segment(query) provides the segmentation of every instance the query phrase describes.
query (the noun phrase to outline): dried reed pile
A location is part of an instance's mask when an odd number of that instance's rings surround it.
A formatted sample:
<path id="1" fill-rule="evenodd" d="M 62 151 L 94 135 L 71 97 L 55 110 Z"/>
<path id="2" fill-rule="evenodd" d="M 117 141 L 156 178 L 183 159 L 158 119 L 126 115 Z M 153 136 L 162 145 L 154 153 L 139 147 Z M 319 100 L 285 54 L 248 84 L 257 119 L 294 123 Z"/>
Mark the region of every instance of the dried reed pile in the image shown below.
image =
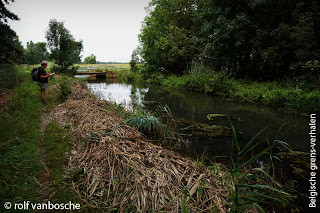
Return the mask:
<path id="1" fill-rule="evenodd" d="M 187 208 L 190 212 L 207 212 L 214 210 L 218 212 L 227 212 L 228 193 L 224 184 L 211 175 L 209 170 L 200 167 L 190 160 L 176 155 L 170 151 L 166 150 L 147 141 L 141 134 L 131 127 L 121 125 L 121 118 L 112 111 L 107 110 L 106 102 L 98 100 L 85 89 L 76 83 L 73 87 L 73 92 L 66 102 L 56 107 L 51 113 L 47 122 L 56 121 L 62 126 L 71 126 L 74 143 L 74 147 L 70 154 L 69 168 L 83 172 L 85 178 L 81 181 L 74 181 L 74 187 L 83 201 L 92 206 L 107 210 L 117 208 L 120 212 L 125 211 L 151 212 L 153 210 L 171 212 L 180 212 Z M 216 176 L 223 176 L 219 172 Z"/>

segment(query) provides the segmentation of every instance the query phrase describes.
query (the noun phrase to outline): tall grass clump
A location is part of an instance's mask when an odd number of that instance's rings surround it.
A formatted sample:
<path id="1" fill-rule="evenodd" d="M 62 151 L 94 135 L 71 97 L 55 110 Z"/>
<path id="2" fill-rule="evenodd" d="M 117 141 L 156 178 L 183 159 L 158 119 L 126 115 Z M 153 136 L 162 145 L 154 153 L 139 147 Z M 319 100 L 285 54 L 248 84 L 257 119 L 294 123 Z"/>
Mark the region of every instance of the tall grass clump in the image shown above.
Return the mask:
<path id="1" fill-rule="evenodd" d="M 204 91 L 204 87 L 202 87 L 208 83 L 208 79 L 212 78 L 214 76 L 214 72 L 200 64 L 193 64 L 190 69 L 186 76 L 187 76 L 185 86 L 190 90 L 200 91 Z"/>
<path id="2" fill-rule="evenodd" d="M 40 138 L 40 118 L 42 106 L 40 99 L 40 94 L 39 87 L 33 82 L 31 80 L 30 72 L 21 72 L 22 83 L 15 88 L 11 103 L 7 111 L 0 115 L 0 159 L 1 157 L 0 166 L 0 203 L 3 203 L 7 201 L 14 203 L 28 200 L 35 203 L 37 194 L 36 189 L 38 187 L 37 177 L 42 168 L 38 146 Z"/>
<path id="3" fill-rule="evenodd" d="M 124 123 L 130 126 L 134 127 L 140 132 L 147 136 L 147 137 L 152 138 L 159 140 L 159 139 L 165 142 L 167 141 L 172 142 L 173 140 L 177 140 L 180 142 L 181 139 L 176 132 L 176 123 L 173 117 L 169 107 L 165 104 L 159 102 L 157 106 L 152 112 L 148 112 L 143 109 L 140 109 L 139 112 L 132 115 L 131 118 L 125 120 Z"/>
<path id="4" fill-rule="evenodd" d="M 6 89 L 10 88 L 16 80 L 17 78 L 17 69 L 12 65 L 4 64 L 0 64 L 0 92 L 4 91 Z"/>

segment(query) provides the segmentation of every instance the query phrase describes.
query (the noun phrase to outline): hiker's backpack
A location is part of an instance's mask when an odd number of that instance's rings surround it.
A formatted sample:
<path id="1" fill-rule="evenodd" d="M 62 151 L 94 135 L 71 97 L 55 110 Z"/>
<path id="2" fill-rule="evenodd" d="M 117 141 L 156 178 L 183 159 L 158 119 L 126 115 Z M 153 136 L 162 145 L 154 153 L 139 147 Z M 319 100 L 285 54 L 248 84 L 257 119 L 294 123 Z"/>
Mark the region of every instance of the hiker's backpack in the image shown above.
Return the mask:
<path id="1" fill-rule="evenodd" d="M 39 68 L 33 68 L 33 70 L 31 72 L 32 80 L 36 82 L 39 82 L 40 80 L 39 73 L 38 69 L 39 71 Z"/>

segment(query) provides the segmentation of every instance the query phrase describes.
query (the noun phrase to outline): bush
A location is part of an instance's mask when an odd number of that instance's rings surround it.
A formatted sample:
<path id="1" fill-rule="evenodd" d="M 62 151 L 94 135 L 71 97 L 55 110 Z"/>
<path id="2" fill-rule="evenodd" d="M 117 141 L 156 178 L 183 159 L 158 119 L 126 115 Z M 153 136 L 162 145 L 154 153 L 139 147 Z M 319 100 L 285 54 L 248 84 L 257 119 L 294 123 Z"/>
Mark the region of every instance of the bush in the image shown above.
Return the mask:
<path id="1" fill-rule="evenodd" d="M 60 101 L 62 101 L 62 102 L 67 100 L 69 96 L 72 92 L 72 90 L 70 84 L 65 76 L 63 76 L 60 82 Z"/>
<path id="2" fill-rule="evenodd" d="M 220 73 L 215 73 L 212 78 L 211 77 L 206 85 L 205 83 L 205 91 L 209 93 L 217 94 L 222 95 L 229 95 L 230 93 L 234 93 L 235 89 L 236 90 L 233 84 L 232 79 L 228 79 L 228 76 L 224 73 L 218 72 Z"/>
<path id="3" fill-rule="evenodd" d="M 51 68 L 51 72 L 60 73 L 61 69 L 59 66 L 54 66 Z"/>
<path id="4" fill-rule="evenodd" d="M 6 64 L 0 64 L 0 92 L 4 91 L 6 89 L 10 88 L 11 85 L 16 81 L 17 77 L 17 70 L 14 66 Z M 31 76 L 30 77 L 31 79 Z"/>

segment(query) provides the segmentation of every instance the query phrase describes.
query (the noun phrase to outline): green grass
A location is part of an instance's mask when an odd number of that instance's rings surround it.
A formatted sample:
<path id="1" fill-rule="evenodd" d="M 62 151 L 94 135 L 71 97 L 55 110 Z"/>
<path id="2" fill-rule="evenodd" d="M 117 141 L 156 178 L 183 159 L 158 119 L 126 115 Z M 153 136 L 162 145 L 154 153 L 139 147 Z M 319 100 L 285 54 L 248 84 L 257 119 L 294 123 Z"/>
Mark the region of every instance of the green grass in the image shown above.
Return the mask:
<path id="1" fill-rule="evenodd" d="M 91 66 L 91 67 L 96 69 L 93 70 L 103 72 L 107 70 L 108 71 L 116 71 L 114 72 L 126 71 L 130 70 L 130 65 L 127 63 L 123 63 L 125 64 L 76 64 L 73 66 L 78 67 L 81 69 L 85 69 L 89 66 Z"/>
<path id="2" fill-rule="evenodd" d="M 71 201 L 74 203 L 81 203 L 78 199 L 76 194 L 74 191 L 70 182 L 68 183 L 65 177 L 66 173 L 66 166 L 68 161 L 68 157 L 67 153 L 71 151 L 72 146 L 72 142 L 67 130 L 60 127 L 58 123 L 52 122 L 46 128 L 44 134 L 44 148 L 46 152 L 47 156 L 46 163 L 49 169 L 51 174 L 50 178 L 51 180 L 51 184 L 49 190 L 46 192 L 48 197 L 51 197 L 50 201 L 54 203 L 65 203 Z"/>
<path id="3" fill-rule="evenodd" d="M 31 79 L 29 72 L 19 72 L 19 78 L 24 80 L 20 85 L 16 85 L 10 106 L 7 111 L 0 115 L 0 159 L 1 157 L 0 166 L 0 203 L 2 204 L 6 201 L 17 202 L 25 200 L 36 201 L 38 182 L 36 178 L 43 167 L 40 160 L 38 145 L 40 138 L 40 119 L 42 107 L 40 99 L 40 92 L 38 87 Z"/>
<path id="4" fill-rule="evenodd" d="M 3 204 L 8 201 L 12 203 L 19 203 L 25 201 L 29 201 L 33 203 L 39 202 L 39 190 L 42 190 L 40 186 L 39 179 L 41 171 L 46 167 L 50 169 L 50 186 L 45 193 L 41 193 L 44 199 L 48 199 L 53 203 L 65 203 L 71 201 L 74 203 L 81 203 L 73 189 L 70 180 L 68 183 L 66 168 L 66 164 L 68 160 L 68 154 L 72 147 L 72 142 L 67 129 L 63 129 L 56 123 L 52 123 L 47 126 L 44 133 L 44 144 L 42 148 L 45 152 L 46 156 L 43 161 L 40 151 L 40 137 L 41 115 L 43 111 L 49 112 L 55 106 L 61 103 L 59 98 L 61 91 L 47 92 L 48 107 L 43 108 L 40 99 L 40 90 L 37 84 L 31 80 L 30 69 L 20 69 L 17 74 L 19 80 L 15 87 L 11 103 L 7 111 L 0 115 L 0 155 L 1 159 L 0 164 L 0 198 L 1 208 L 0 212 L 5 211 Z M 60 84 L 60 80 L 50 79 L 50 83 L 49 87 L 55 84 Z M 90 212 L 90 209 L 83 207 L 80 212 Z"/>

